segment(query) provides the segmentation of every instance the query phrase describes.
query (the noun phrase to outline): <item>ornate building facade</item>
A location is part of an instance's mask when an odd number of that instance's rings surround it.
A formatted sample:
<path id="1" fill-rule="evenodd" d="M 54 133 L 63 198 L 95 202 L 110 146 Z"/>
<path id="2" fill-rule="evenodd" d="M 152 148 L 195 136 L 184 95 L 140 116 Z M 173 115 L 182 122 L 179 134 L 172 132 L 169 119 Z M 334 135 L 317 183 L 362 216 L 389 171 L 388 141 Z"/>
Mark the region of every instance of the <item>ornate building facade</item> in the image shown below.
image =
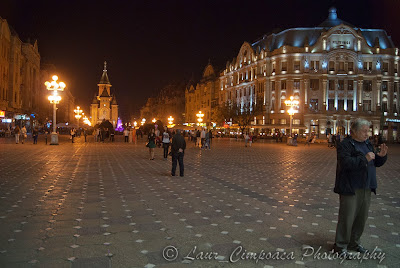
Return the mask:
<path id="1" fill-rule="evenodd" d="M 38 45 L 37 41 L 31 42 L 22 42 L 16 32 L 10 27 L 5 19 L 0 18 L 0 110 L 2 115 L 2 120 L 6 120 L 8 126 L 18 124 L 24 124 L 30 129 L 37 120 L 42 111 L 45 107 L 41 106 L 39 98 L 40 94 L 40 90 L 44 89 L 40 75 L 40 62 L 41 58 L 38 49 Z"/>
<path id="2" fill-rule="evenodd" d="M 209 122 L 213 121 L 213 114 L 214 110 L 219 103 L 218 99 L 219 95 L 218 85 L 219 86 L 217 76 L 212 65 L 210 63 L 204 68 L 202 79 L 195 86 L 193 83 L 189 84 L 186 90 L 185 95 L 185 119 L 187 123 L 197 123 L 197 118 L 196 114 L 200 111 L 204 114 L 203 118 L 204 122 Z"/>
<path id="3" fill-rule="evenodd" d="M 90 108 L 91 120 L 92 125 L 100 124 L 103 120 L 107 120 L 111 122 L 114 128 L 116 127 L 118 120 L 118 105 L 114 94 L 111 94 L 111 88 L 112 86 L 109 80 L 107 72 L 107 66 L 105 61 L 104 66 L 103 73 L 100 80 L 98 84 L 98 95 L 95 95 Z"/>
<path id="4" fill-rule="evenodd" d="M 161 121 L 166 125 L 168 121 L 167 118 L 172 115 L 175 123 L 180 123 L 184 121 L 185 105 L 185 100 L 184 96 L 185 88 L 185 83 L 181 82 L 177 83 L 172 83 L 168 85 L 161 89 L 157 96 L 149 98 L 144 106 L 140 110 L 140 118 L 145 118 L 149 124 L 153 118 Z"/>
<path id="5" fill-rule="evenodd" d="M 335 8 L 331 8 L 327 19 L 317 27 L 309 28 L 294 28 L 264 36 L 252 44 L 244 42 L 236 58 L 226 64 L 226 68 L 219 75 L 219 104 L 234 100 L 238 103 L 249 103 L 262 96 L 265 108 L 263 113 L 256 117 L 252 127 L 272 132 L 279 130 L 286 132 L 289 127 L 289 119 L 284 102 L 292 96 L 300 102 L 293 120 L 294 133 L 314 133 L 318 135 L 333 134 L 348 134 L 351 120 L 361 117 L 372 122 L 370 135 L 381 133 L 389 140 L 398 139 L 397 122 L 399 122 L 399 51 L 385 31 L 380 29 L 361 29 L 339 19 Z"/>

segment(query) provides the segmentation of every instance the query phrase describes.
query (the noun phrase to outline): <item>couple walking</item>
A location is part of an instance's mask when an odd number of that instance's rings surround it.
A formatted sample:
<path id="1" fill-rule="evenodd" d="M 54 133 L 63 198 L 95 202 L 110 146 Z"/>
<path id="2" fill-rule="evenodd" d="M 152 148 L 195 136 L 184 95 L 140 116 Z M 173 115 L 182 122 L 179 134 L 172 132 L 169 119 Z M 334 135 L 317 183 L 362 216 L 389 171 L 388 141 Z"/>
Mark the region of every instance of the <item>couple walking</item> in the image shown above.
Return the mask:
<path id="1" fill-rule="evenodd" d="M 171 172 L 171 176 L 175 176 L 177 165 L 179 163 L 179 174 L 182 178 L 184 175 L 184 165 L 183 161 L 184 155 L 184 151 L 186 148 L 186 142 L 184 138 L 181 134 L 181 130 L 176 130 L 176 134 L 172 137 L 172 141 L 170 144 L 170 135 L 167 128 L 166 126 L 163 135 L 163 141 L 162 139 L 164 150 L 164 159 L 167 159 L 168 153 L 168 149 L 171 143 L 172 167 Z M 154 160 L 154 149 L 156 146 L 155 141 L 156 137 L 155 130 L 152 128 L 148 136 L 148 142 L 146 146 L 149 147 L 150 160 Z"/>

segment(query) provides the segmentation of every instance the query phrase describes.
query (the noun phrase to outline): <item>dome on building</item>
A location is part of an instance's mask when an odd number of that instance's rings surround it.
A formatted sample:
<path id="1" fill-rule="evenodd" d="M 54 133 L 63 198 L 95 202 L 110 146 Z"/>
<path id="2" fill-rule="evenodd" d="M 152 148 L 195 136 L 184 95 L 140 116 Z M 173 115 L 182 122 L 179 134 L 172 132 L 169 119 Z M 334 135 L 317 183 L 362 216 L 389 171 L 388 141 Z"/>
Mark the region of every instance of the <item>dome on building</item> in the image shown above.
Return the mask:
<path id="1" fill-rule="evenodd" d="M 344 25 L 360 32 L 365 39 L 369 46 L 374 47 L 376 38 L 379 38 L 379 47 L 383 48 L 383 49 L 395 47 L 390 36 L 388 36 L 385 30 L 379 29 L 362 29 L 357 27 L 338 18 L 336 8 L 333 7 L 329 9 L 328 18 L 317 27 L 303 28 L 290 28 L 277 33 L 273 33 L 269 35 L 265 35 L 251 45 L 254 51 L 260 51 L 263 49 L 266 51 L 272 51 L 285 45 L 295 47 L 303 47 L 306 45 L 313 46 L 318 40 L 323 33 L 336 26 L 340 25 Z"/>

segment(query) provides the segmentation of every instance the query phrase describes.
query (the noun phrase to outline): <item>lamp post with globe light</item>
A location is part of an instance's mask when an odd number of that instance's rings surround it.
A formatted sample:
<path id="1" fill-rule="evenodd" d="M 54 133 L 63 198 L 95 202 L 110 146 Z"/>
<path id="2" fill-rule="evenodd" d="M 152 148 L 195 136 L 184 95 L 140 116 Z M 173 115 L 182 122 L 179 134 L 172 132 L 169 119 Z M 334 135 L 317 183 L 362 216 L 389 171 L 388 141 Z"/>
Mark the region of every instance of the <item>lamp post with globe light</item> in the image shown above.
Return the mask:
<path id="1" fill-rule="evenodd" d="M 50 145 L 58 145 L 58 135 L 56 131 L 56 109 L 57 111 L 56 104 L 57 104 L 61 101 L 61 97 L 62 96 L 58 95 L 58 91 L 63 91 L 66 86 L 67 85 L 63 82 L 57 82 L 59 76 L 55 75 L 51 78 L 54 80 L 50 82 L 46 80 L 45 84 L 46 88 L 50 91 L 52 91 L 52 95 L 48 96 L 48 100 L 53 104 L 53 131 L 51 134 L 51 140 Z"/>
<path id="2" fill-rule="evenodd" d="M 167 119 L 168 121 L 169 126 L 168 127 L 172 128 L 173 126 L 173 124 L 174 118 L 171 116 Z"/>
<path id="3" fill-rule="evenodd" d="M 297 111 L 293 108 L 299 105 L 299 101 L 298 100 L 294 100 L 294 97 L 292 96 L 290 96 L 290 100 L 286 100 L 285 103 L 286 106 L 289 107 L 288 111 L 287 111 L 290 116 L 290 139 L 292 136 L 292 126 L 293 116 L 296 112 Z M 289 139 L 287 140 L 289 141 Z M 289 144 L 289 142 L 287 143 Z"/>
<path id="4" fill-rule="evenodd" d="M 201 124 L 202 124 L 204 115 L 200 110 L 198 114 L 196 114 L 196 115 L 198 119 L 197 119 L 199 127 Z"/>
<path id="5" fill-rule="evenodd" d="M 79 123 L 80 119 L 82 116 L 83 115 L 82 111 L 83 112 L 80 108 L 80 106 L 76 106 L 78 107 L 74 110 L 75 115 L 76 113 L 75 117 L 77 120 L 77 126 L 79 130 Z M 82 113 L 82 114 L 81 116 L 81 113 Z"/>

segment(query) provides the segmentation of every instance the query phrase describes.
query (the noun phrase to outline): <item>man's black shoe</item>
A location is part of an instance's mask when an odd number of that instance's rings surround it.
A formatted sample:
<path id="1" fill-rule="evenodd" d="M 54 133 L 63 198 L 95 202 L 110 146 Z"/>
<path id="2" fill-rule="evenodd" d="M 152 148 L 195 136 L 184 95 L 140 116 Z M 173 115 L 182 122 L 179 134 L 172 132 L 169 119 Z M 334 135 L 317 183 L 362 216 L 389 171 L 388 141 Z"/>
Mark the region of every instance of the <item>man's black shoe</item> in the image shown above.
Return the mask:
<path id="1" fill-rule="evenodd" d="M 351 253 L 346 250 L 348 249 L 340 248 L 335 245 L 334 248 L 333 247 L 335 253 L 338 253 L 340 258 L 347 259 L 351 259 L 351 255 L 352 255 Z"/>
<path id="2" fill-rule="evenodd" d="M 369 250 L 360 245 L 359 245 L 355 247 L 349 247 L 348 250 L 354 251 L 362 253 L 365 253 L 369 251 Z"/>

